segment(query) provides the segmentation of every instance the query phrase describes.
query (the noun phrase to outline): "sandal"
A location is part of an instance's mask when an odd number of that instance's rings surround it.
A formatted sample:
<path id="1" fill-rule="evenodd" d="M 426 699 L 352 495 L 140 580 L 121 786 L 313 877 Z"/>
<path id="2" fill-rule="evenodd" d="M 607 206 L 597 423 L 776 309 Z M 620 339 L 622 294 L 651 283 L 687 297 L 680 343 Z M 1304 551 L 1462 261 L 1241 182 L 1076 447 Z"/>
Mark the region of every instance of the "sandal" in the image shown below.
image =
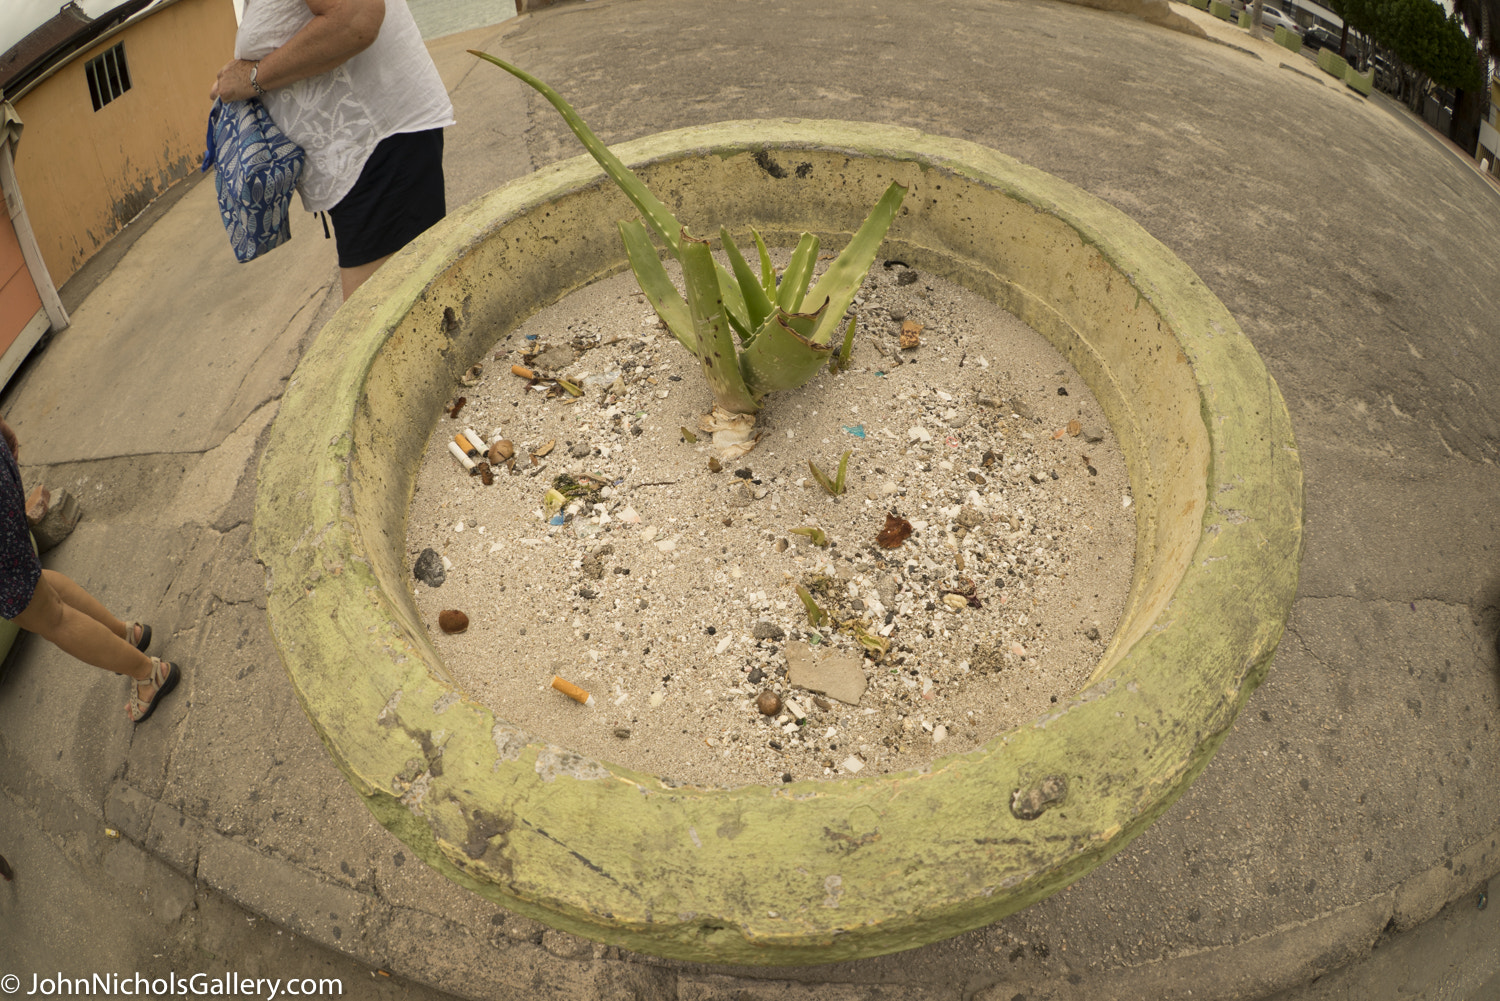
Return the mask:
<path id="1" fill-rule="evenodd" d="M 127 636 L 126 641 L 131 643 L 138 651 L 145 652 L 149 647 L 152 635 L 152 629 L 150 625 L 137 622 L 127 623 Z M 128 637 L 134 637 L 138 628 L 140 632 L 140 640 L 133 641 Z"/>
<path id="2" fill-rule="evenodd" d="M 158 703 L 175 688 L 180 678 L 180 672 L 176 666 L 159 658 L 151 657 L 152 671 L 150 678 L 143 681 L 134 681 L 132 695 L 127 705 L 127 714 L 136 725 L 143 722 L 153 713 Z M 143 699 L 140 694 L 140 687 L 146 684 L 155 684 L 156 690 L 149 700 Z"/>

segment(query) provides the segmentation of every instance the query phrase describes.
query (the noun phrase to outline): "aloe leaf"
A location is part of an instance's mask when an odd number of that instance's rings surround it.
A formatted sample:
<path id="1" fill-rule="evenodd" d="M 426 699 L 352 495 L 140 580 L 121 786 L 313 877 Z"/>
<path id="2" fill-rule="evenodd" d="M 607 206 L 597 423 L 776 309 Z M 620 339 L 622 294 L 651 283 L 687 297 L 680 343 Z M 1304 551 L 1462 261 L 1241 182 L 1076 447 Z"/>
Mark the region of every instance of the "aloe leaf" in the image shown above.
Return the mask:
<path id="1" fill-rule="evenodd" d="M 810 625 L 814 627 L 820 627 L 826 619 L 826 613 L 818 607 L 810 593 L 803 587 L 799 585 L 795 590 L 802 601 L 807 611 Z"/>
<path id="2" fill-rule="evenodd" d="M 757 325 L 751 322 L 745 300 L 738 282 L 723 266 L 715 262 L 716 271 L 728 318 L 733 328 L 742 341 L 747 340 Z"/>
<path id="3" fill-rule="evenodd" d="M 622 220 L 618 225 L 630 264 L 640 287 L 658 315 L 682 344 L 697 356 L 697 337 L 688 307 L 663 267 L 656 247 L 651 241 L 644 226 L 638 220 Z"/>
<path id="4" fill-rule="evenodd" d="M 826 534 L 822 529 L 815 526 L 808 526 L 791 529 L 789 534 L 798 534 L 806 536 L 815 545 L 821 548 L 826 548 L 829 544 Z"/>
<path id="5" fill-rule="evenodd" d="M 777 305 L 788 314 L 795 314 L 800 310 L 816 263 L 820 242 L 815 235 L 804 232 L 783 273 L 777 295 Z"/>
<path id="6" fill-rule="evenodd" d="M 768 298 L 774 299 L 776 292 L 776 273 L 770 257 L 768 249 L 758 231 L 752 229 L 752 233 L 758 252 L 762 275 L 762 286 Z"/>
<path id="7" fill-rule="evenodd" d="M 731 327 L 722 297 L 718 271 L 708 244 L 688 237 L 684 233 L 680 242 L 682 248 L 681 259 L 687 296 L 687 304 L 699 348 L 697 353 L 718 407 L 735 414 L 754 414 L 758 408 L 754 397 L 748 391 L 740 370 L 731 333 Z"/>
<path id="8" fill-rule="evenodd" d="M 837 370 L 842 371 L 847 369 L 855 337 L 857 322 L 857 314 L 851 316 L 842 346 L 837 359 Z"/>
<path id="9" fill-rule="evenodd" d="M 633 203 L 659 238 L 670 247 L 675 255 L 679 255 L 679 236 L 681 225 L 666 206 L 655 197 L 638 177 L 603 144 L 570 105 L 552 88 L 532 75 L 494 56 L 475 50 L 468 50 L 470 54 L 489 62 L 512 74 L 535 89 L 557 109 L 580 142 Z"/>
<path id="10" fill-rule="evenodd" d="M 825 344 L 829 342 L 868 272 L 878 250 L 901 204 L 907 189 L 898 182 L 892 182 L 844 249 L 807 294 L 808 301 L 818 303 L 827 300 L 828 308 L 811 339 L 816 343 Z"/>
<path id="11" fill-rule="evenodd" d="M 836 488 L 834 482 L 829 479 L 816 465 L 812 460 L 808 460 L 808 466 L 816 482 L 831 496 L 837 496 L 839 492 Z"/>
<path id="12" fill-rule="evenodd" d="M 727 230 L 721 227 L 720 234 L 722 244 L 745 302 L 749 327 L 757 331 L 774 310 L 774 305 L 765 292 Z"/>
<path id="13" fill-rule="evenodd" d="M 740 367 L 747 389 L 757 400 L 768 393 L 796 388 L 807 382 L 828 359 L 832 351 L 830 346 L 815 344 L 788 324 L 789 320 L 811 321 L 816 316 L 788 317 L 778 311 L 740 351 Z"/>
<path id="14" fill-rule="evenodd" d="M 846 450 L 842 456 L 838 468 L 834 485 L 834 496 L 841 495 L 845 489 L 845 484 L 848 461 L 852 453 L 852 450 Z"/>

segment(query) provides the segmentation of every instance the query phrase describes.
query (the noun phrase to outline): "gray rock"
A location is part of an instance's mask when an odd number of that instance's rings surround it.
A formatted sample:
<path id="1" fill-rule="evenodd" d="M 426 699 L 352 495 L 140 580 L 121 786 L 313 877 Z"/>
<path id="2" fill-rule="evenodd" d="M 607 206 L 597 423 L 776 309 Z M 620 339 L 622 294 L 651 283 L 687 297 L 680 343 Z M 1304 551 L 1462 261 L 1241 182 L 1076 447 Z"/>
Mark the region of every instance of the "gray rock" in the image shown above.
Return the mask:
<path id="1" fill-rule="evenodd" d="M 752 637 L 758 640 L 770 640 L 779 641 L 785 638 L 785 631 L 776 624 L 766 620 L 756 622 L 752 630 Z"/>
<path id="2" fill-rule="evenodd" d="M 570 456 L 577 458 L 588 458 L 592 453 L 592 446 L 586 442 L 577 442 L 570 449 Z"/>
<path id="3" fill-rule="evenodd" d="M 1006 401 L 1006 405 L 1010 408 L 1011 412 L 1016 414 L 1022 418 L 1028 420 L 1034 420 L 1034 412 L 1018 397 L 1013 397 Z"/>
<path id="4" fill-rule="evenodd" d="M 857 705 L 868 686 L 868 681 L 862 669 L 862 659 L 830 652 L 819 658 L 807 644 L 798 641 L 786 644 L 785 650 L 788 661 L 788 681 L 794 686 L 829 696 L 850 705 Z"/>
<path id="5" fill-rule="evenodd" d="M 534 368 L 547 372 L 557 372 L 573 364 L 576 359 L 576 353 L 572 348 L 566 345 L 553 345 L 545 348 L 539 352 L 532 358 L 531 363 Z"/>
<path id="6" fill-rule="evenodd" d="M 413 571 L 415 578 L 431 587 L 441 587 L 446 579 L 446 572 L 440 555 L 431 548 L 425 548 L 418 557 L 414 565 Z"/>

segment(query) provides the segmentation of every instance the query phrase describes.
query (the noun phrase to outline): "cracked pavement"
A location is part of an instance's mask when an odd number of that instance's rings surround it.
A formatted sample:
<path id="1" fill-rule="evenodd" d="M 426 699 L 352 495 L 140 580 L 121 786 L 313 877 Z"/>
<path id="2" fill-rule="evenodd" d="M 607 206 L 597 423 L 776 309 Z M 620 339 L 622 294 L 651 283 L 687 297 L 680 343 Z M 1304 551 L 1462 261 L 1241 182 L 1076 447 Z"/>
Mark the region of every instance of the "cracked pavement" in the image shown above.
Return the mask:
<path id="1" fill-rule="evenodd" d="M 184 685 L 134 734 L 124 719 L 125 684 L 23 637 L 0 677 L 0 843 L 19 878 L 0 887 L 0 970 L 76 970 L 80 955 L 145 969 L 337 970 L 360 981 L 359 997 L 781 999 L 1272 998 L 1278 1000 L 1495 998 L 1500 910 L 1477 906 L 1500 861 L 1500 681 L 1494 644 L 1500 616 L 1500 400 L 1483 388 L 1500 385 L 1500 196 L 1389 100 L 1354 98 L 1302 59 L 1177 7 L 1219 42 L 1080 7 L 1008 0 L 956 0 L 943 9 L 837 0 L 790 10 L 765 1 L 600 0 L 559 7 L 432 43 L 460 120 L 446 138 L 450 206 L 578 150 L 553 111 L 503 73 L 475 65 L 465 48 L 488 48 L 558 86 L 607 143 L 701 122 L 768 116 L 878 120 L 977 141 L 1066 179 L 1128 212 L 1195 270 L 1242 324 L 1286 397 L 1307 478 L 1306 546 L 1297 602 L 1273 666 L 1200 779 L 1143 837 L 1068 890 L 993 926 L 893 957 L 789 970 L 703 967 L 657 960 L 582 941 L 506 912 L 433 874 L 372 819 L 333 766 L 287 683 L 264 621 L 264 572 L 248 552 L 257 460 L 296 359 L 338 305 L 333 253 L 310 216 L 296 219 L 293 242 L 251 265 L 236 265 L 223 245 L 210 184 L 195 183 L 140 234 L 3 397 L 27 480 L 75 492 L 85 513 L 75 534 L 44 561 L 81 581 L 119 615 L 153 623 L 157 649 L 186 665 Z"/>

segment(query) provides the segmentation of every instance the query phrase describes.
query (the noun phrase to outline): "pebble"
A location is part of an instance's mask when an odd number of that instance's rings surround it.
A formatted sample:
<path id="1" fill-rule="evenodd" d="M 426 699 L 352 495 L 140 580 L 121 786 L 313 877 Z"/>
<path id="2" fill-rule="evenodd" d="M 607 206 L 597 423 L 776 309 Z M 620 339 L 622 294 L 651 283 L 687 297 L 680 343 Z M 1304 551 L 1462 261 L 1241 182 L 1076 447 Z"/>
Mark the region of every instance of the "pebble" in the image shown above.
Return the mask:
<path id="1" fill-rule="evenodd" d="M 452 609 L 441 610 L 438 617 L 439 625 L 443 632 L 452 634 L 464 632 L 469 626 L 469 618 L 464 612 Z"/>
<path id="2" fill-rule="evenodd" d="M 785 631 L 779 626 L 772 622 L 765 620 L 760 620 L 755 623 L 752 630 L 753 639 L 780 641 L 785 638 Z"/>
<path id="3" fill-rule="evenodd" d="M 437 552 L 430 548 L 424 548 L 418 557 L 413 568 L 414 577 L 430 587 L 441 587 L 446 579 L 446 571 L 442 559 Z"/>
<path id="4" fill-rule="evenodd" d="M 767 690 L 760 693 L 756 701 L 758 711 L 764 716 L 774 716 L 782 710 L 782 698 L 773 691 Z"/>

